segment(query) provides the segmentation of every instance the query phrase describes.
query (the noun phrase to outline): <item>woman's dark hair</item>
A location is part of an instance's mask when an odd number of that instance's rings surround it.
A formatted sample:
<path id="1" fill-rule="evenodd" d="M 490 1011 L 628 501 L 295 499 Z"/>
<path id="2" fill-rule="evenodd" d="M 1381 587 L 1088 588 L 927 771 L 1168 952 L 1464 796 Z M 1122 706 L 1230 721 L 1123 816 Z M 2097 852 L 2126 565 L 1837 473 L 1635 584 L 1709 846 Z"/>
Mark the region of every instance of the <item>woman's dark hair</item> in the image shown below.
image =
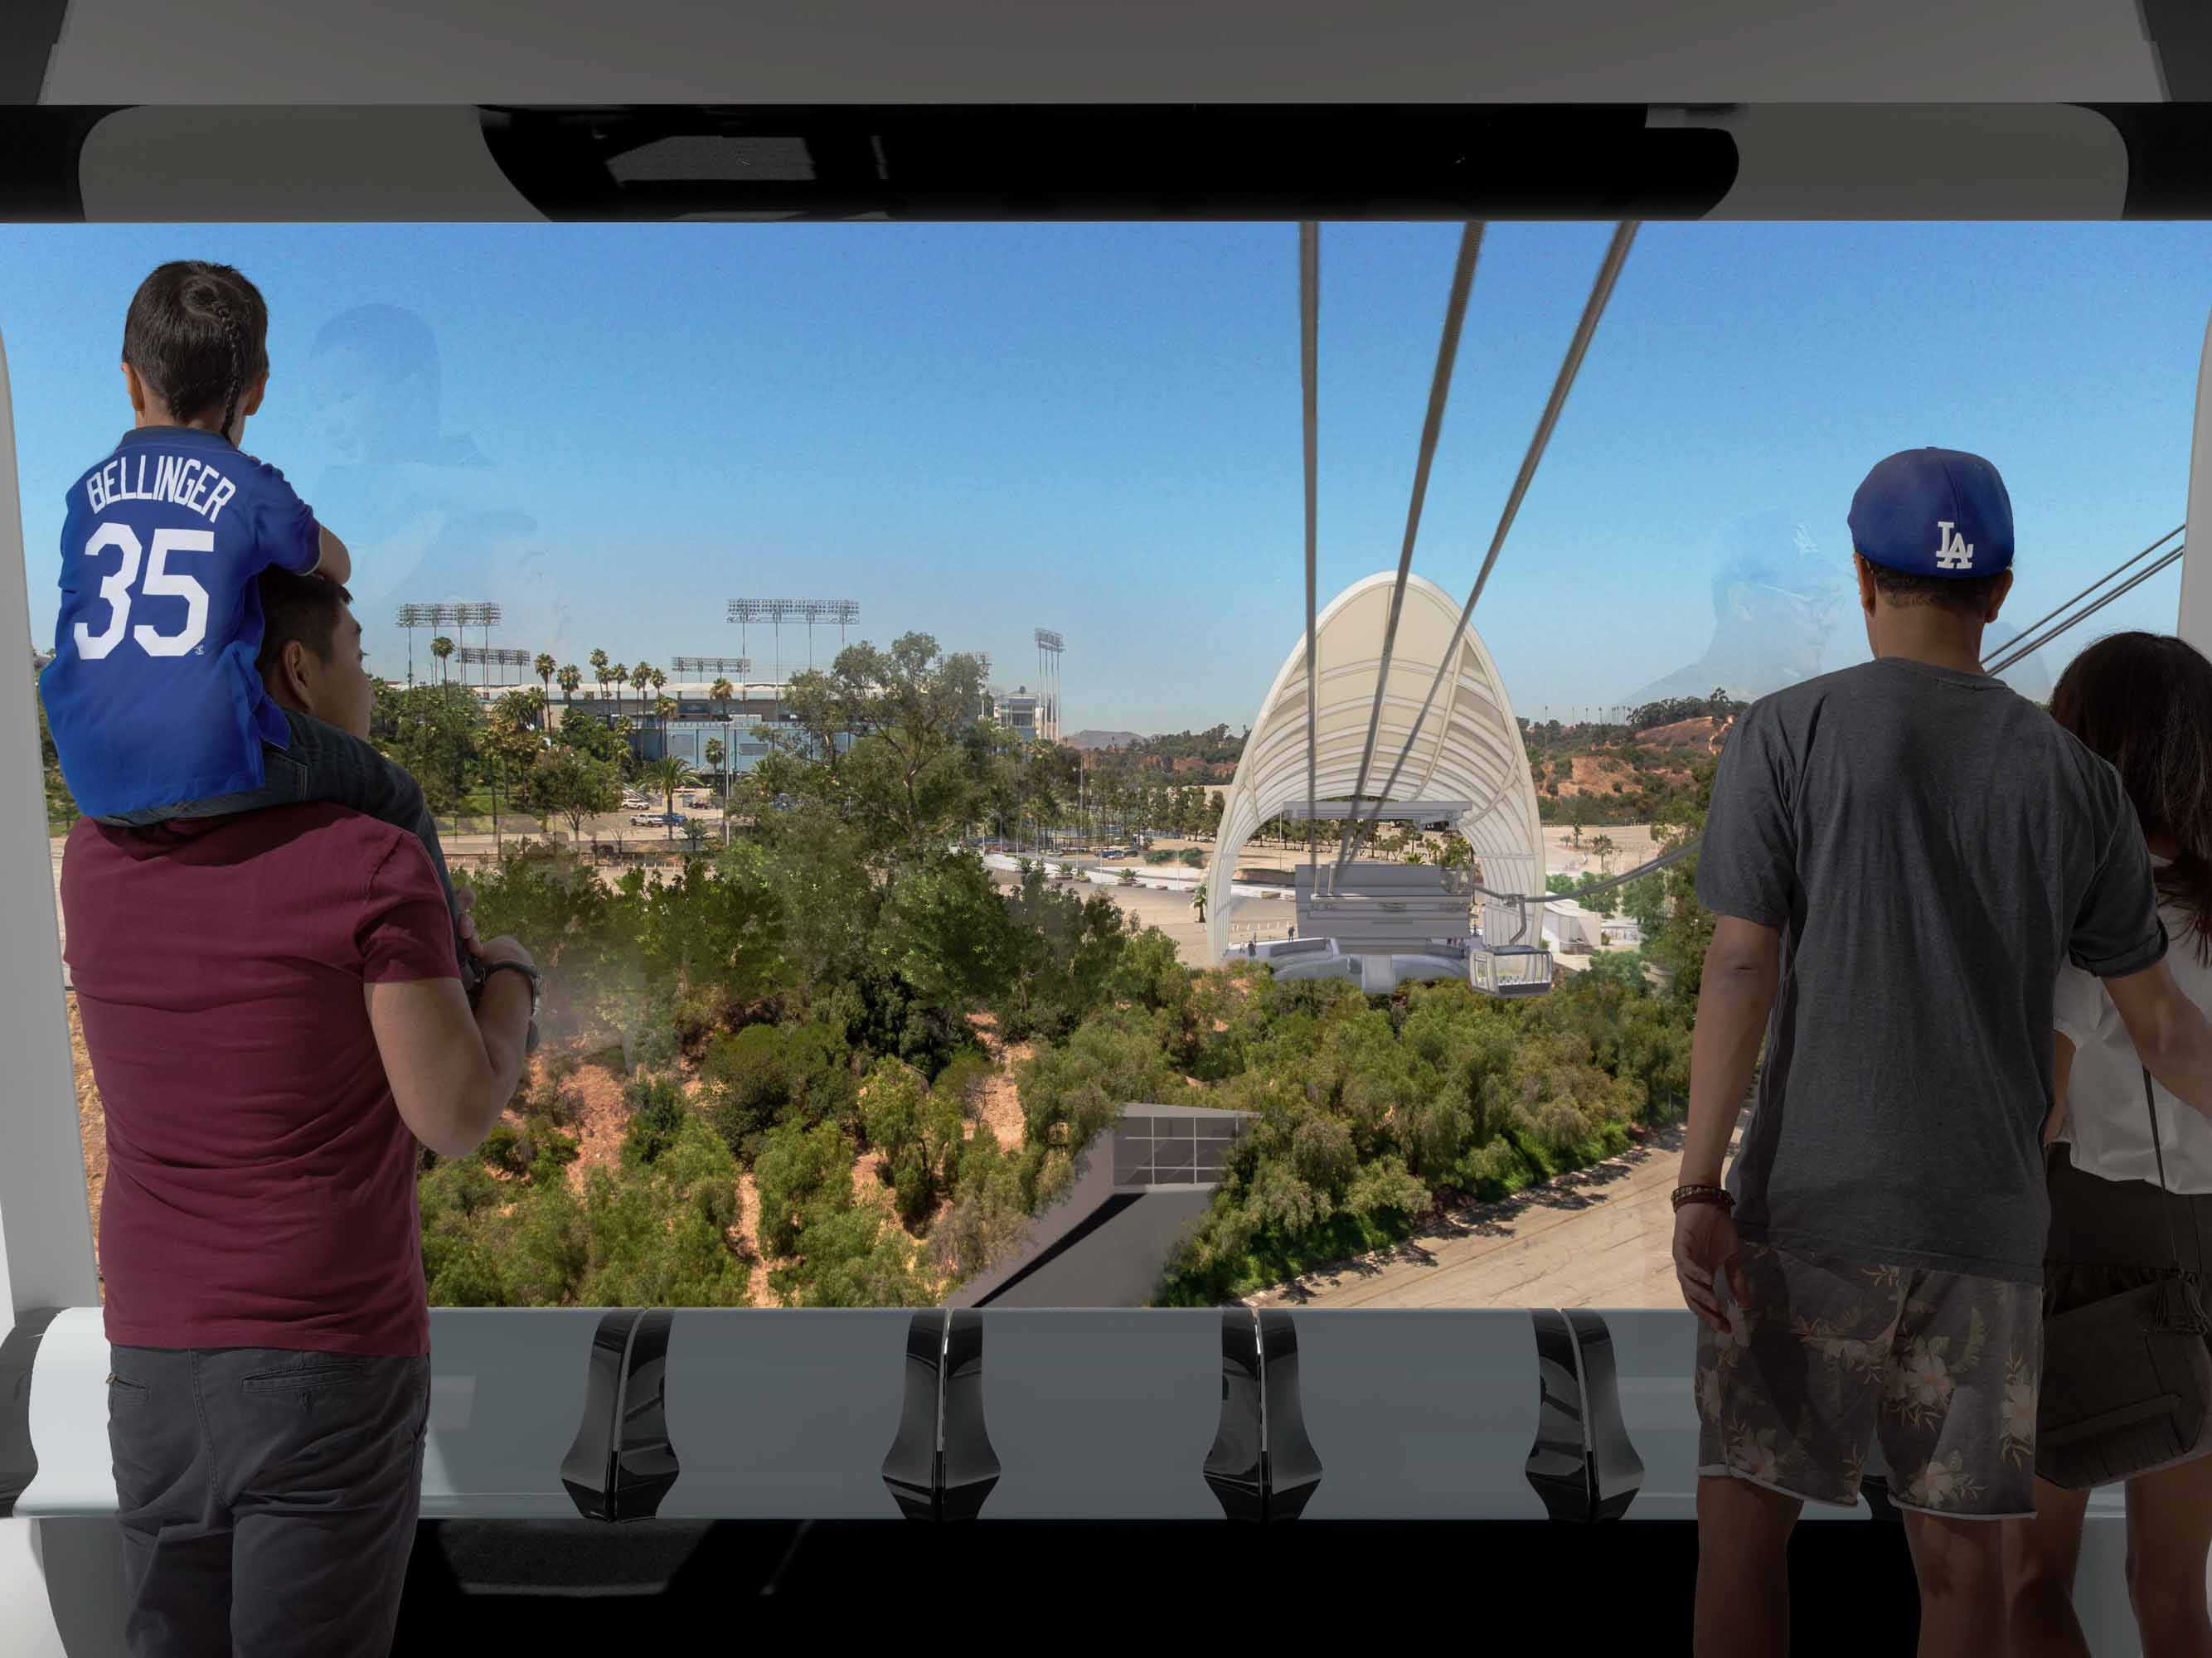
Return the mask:
<path id="1" fill-rule="evenodd" d="M 2212 965 L 2212 661 L 2179 637 L 2129 631 L 2099 640 L 2074 659 L 2055 687 L 2050 710 L 2062 726 L 2117 768 L 2147 836 L 2170 838 L 2176 853 L 2169 867 L 2158 872 L 2160 896 L 2182 908 L 2197 938 L 2198 960 Z"/>
<path id="2" fill-rule="evenodd" d="M 188 259 L 161 264 L 140 284 L 128 310 L 122 356 L 180 422 L 187 423 L 214 409 L 222 410 L 223 434 L 228 434 L 240 398 L 270 367 L 266 350 L 267 307 L 258 288 L 233 266 Z"/>

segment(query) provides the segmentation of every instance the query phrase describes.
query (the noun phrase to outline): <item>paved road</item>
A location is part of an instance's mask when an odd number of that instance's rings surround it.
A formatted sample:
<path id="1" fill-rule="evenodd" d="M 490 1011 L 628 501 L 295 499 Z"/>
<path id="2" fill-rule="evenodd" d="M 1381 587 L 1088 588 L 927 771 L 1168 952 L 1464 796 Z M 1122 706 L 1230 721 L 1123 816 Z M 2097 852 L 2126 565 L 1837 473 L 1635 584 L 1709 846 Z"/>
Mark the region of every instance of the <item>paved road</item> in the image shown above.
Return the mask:
<path id="1" fill-rule="evenodd" d="M 1426 1308 L 1515 1307 L 1673 1308 L 1681 1304 L 1670 1260 L 1673 1219 L 1668 1197 L 1680 1171 L 1680 1130 L 1675 1127 L 1654 1134 L 1644 1145 L 1594 1169 L 1568 1175 L 1499 1204 L 1468 1206 L 1386 1254 L 1308 1274 L 1293 1284 L 1248 1298 L 1250 1305 Z"/>
<path id="2" fill-rule="evenodd" d="M 1206 956 L 1206 934 L 1187 894 L 1155 888 L 1098 884 L 1085 885 L 1070 882 L 1066 890 L 1079 896 L 1103 895 L 1110 897 L 1136 926 L 1156 926 L 1176 944 L 1179 959 L 1187 966 L 1206 967 L 1216 965 Z M 1238 920 L 1257 922 L 1273 918 L 1278 925 L 1266 931 L 1270 936 L 1285 937 L 1295 916 L 1289 900 L 1258 899 L 1245 902 L 1237 912 Z M 1011 872 L 993 871 L 994 882 L 1005 890 L 1019 885 L 1019 877 Z"/>

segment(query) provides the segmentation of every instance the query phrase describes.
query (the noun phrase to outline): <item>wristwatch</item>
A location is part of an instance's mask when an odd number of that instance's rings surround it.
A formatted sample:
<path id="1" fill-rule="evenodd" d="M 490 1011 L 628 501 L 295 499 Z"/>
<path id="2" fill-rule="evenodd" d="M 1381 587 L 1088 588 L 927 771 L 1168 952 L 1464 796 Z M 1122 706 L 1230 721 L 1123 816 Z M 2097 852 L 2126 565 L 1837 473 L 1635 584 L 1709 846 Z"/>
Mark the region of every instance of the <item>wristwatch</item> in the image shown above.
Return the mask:
<path id="1" fill-rule="evenodd" d="M 526 1054 L 534 1052 L 538 1044 L 539 1035 L 537 1021 L 542 994 L 542 975 L 536 968 L 516 961 L 501 960 L 484 963 L 477 984 L 477 997 L 494 974 L 502 970 L 515 972 L 524 976 L 530 984 L 532 993 L 531 1012 L 526 1041 Z"/>

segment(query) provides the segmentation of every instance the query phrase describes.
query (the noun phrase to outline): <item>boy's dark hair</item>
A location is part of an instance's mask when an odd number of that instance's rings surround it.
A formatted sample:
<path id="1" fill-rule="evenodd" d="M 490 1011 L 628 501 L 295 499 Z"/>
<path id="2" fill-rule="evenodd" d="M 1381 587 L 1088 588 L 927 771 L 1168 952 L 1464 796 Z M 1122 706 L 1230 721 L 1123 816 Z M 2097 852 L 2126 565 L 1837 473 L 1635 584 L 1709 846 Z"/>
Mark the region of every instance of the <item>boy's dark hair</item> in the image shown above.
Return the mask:
<path id="1" fill-rule="evenodd" d="M 264 679 L 288 643 L 297 640 L 320 661 L 328 662 L 333 656 L 336 630 L 343 608 L 352 598 L 345 587 L 324 577 L 303 575 L 272 567 L 262 572 L 257 581 L 264 621 L 263 640 L 255 665 Z"/>
<path id="2" fill-rule="evenodd" d="M 2212 965 L 2212 662 L 2180 638 L 2130 631 L 2100 639 L 2081 653 L 2063 671 L 2053 692 L 2051 711 L 2059 724 L 2117 768 L 2146 835 L 2171 837 L 2176 847 L 2173 862 L 2158 874 L 2160 896 L 2182 908 L 2197 938 L 2199 961 Z"/>
<path id="3" fill-rule="evenodd" d="M 220 410 L 226 435 L 245 390 L 268 370 L 266 306 L 258 288 L 233 266 L 187 259 L 163 264 L 145 278 L 134 295 L 127 314 L 122 357 L 167 406 L 175 421 L 188 424 L 210 410 Z"/>
<path id="4" fill-rule="evenodd" d="M 2003 572 L 1984 577 L 1965 579 L 1933 577 L 1897 571 L 1865 558 L 1862 554 L 1879 595 L 1894 608 L 1930 604 L 1978 619 L 1984 616 L 1999 583 L 2003 580 Z"/>

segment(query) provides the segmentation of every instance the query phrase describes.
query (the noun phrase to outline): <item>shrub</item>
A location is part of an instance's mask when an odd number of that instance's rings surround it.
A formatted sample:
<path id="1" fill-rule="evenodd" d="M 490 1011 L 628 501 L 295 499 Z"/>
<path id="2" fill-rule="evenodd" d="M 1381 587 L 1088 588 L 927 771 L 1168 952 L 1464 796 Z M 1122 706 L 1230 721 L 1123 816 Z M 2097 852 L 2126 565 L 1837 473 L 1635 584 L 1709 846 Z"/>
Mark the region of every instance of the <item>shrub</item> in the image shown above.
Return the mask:
<path id="1" fill-rule="evenodd" d="M 788 1305 L 815 1307 L 913 1307 L 933 1302 L 932 1286 L 915 1272 L 915 1248 L 897 1229 L 884 1226 L 880 1212 L 872 1207 L 849 1206 L 811 1218 L 804 1235 L 805 1260 L 769 1274 L 771 1285 Z"/>
<path id="2" fill-rule="evenodd" d="M 578 1299 L 585 1304 L 605 1306 L 738 1306 L 746 1304 L 748 1270 L 728 1236 L 736 1218 L 736 1164 L 717 1135 L 696 1117 L 686 1117 L 650 1164 L 627 1168 L 618 1181 L 604 1169 L 594 1169 L 587 1183 L 584 1210 L 589 1264 Z"/>
<path id="3" fill-rule="evenodd" d="M 527 1171 L 531 1160 L 525 1148 L 524 1138 L 513 1126 L 501 1120 L 495 1123 L 477 1148 L 477 1156 L 487 1168 L 520 1177 Z"/>
<path id="4" fill-rule="evenodd" d="M 701 1070 L 707 1084 L 707 1117 L 742 1163 L 757 1157 L 763 1134 L 785 1121 L 807 1127 L 829 1121 L 846 1128 L 857 1126 L 857 1090 L 841 1028 L 827 1017 L 809 1023 L 750 1025 L 737 1033 L 715 1036 L 708 1044 Z"/>
<path id="5" fill-rule="evenodd" d="M 621 1151 L 625 1167 L 641 1167 L 653 1163 L 674 1143 L 692 1113 L 680 1082 L 672 1077 L 642 1072 L 623 1089 L 623 1097 L 630 1113 Z"/>
<path id="6" fill-rule="evenodd" d="M 928 1235 L 932 1257 L 939 1272 L 959 1281 L 969 1278 L 994 1263 L 1018 1239 L 1029 1218 L 1018 1159 L 1003 1155 L 992 1135 L 979 1133 L 963 1144 L 957 1156 L 957 1175 L 951 1196 Z"/>
<path id="7" fill-rule="evenodd" d="M 871 1072 L 860 1103 L 867 1141 L 884 1155 L 901 1221 L 912 1226 L 928 1212 L 962 1140 L 963 1120 L 958 1099 L 930 1090 L 919 1073 L 896 1060 L 881 1060 Z"/>
<path id="8" fill-rule="evenodd" d="M 772 1257 L 793 1255 L 799 1249 L 802 1230 L 815 1213 L 833 1213 L 850 1206 L 854 1155 L 834 1125 L 824 1123 L 808 1128 L 796 1123 L 784 1123 L 767 1132 L 753 1169 L 760 1212 L 756 1232 L 763 1252 Z"/>
<path id="9" fill-rule="evenodd" d="M 1126 1013 L 1110 1011 L 1091 1016 L 1062 1046 L 1044 1048 L 1019 1068 L 1017 1084 L 1025 1121 L 1025 1139 L 1032 1145 L 1078 1151 L 1118 1117 L 1122 1104 L 1150 1101 L 1178 1101 L 1188 1093 L 1188 1086 L 1170 1068 L 1148 1023 Z"/>

